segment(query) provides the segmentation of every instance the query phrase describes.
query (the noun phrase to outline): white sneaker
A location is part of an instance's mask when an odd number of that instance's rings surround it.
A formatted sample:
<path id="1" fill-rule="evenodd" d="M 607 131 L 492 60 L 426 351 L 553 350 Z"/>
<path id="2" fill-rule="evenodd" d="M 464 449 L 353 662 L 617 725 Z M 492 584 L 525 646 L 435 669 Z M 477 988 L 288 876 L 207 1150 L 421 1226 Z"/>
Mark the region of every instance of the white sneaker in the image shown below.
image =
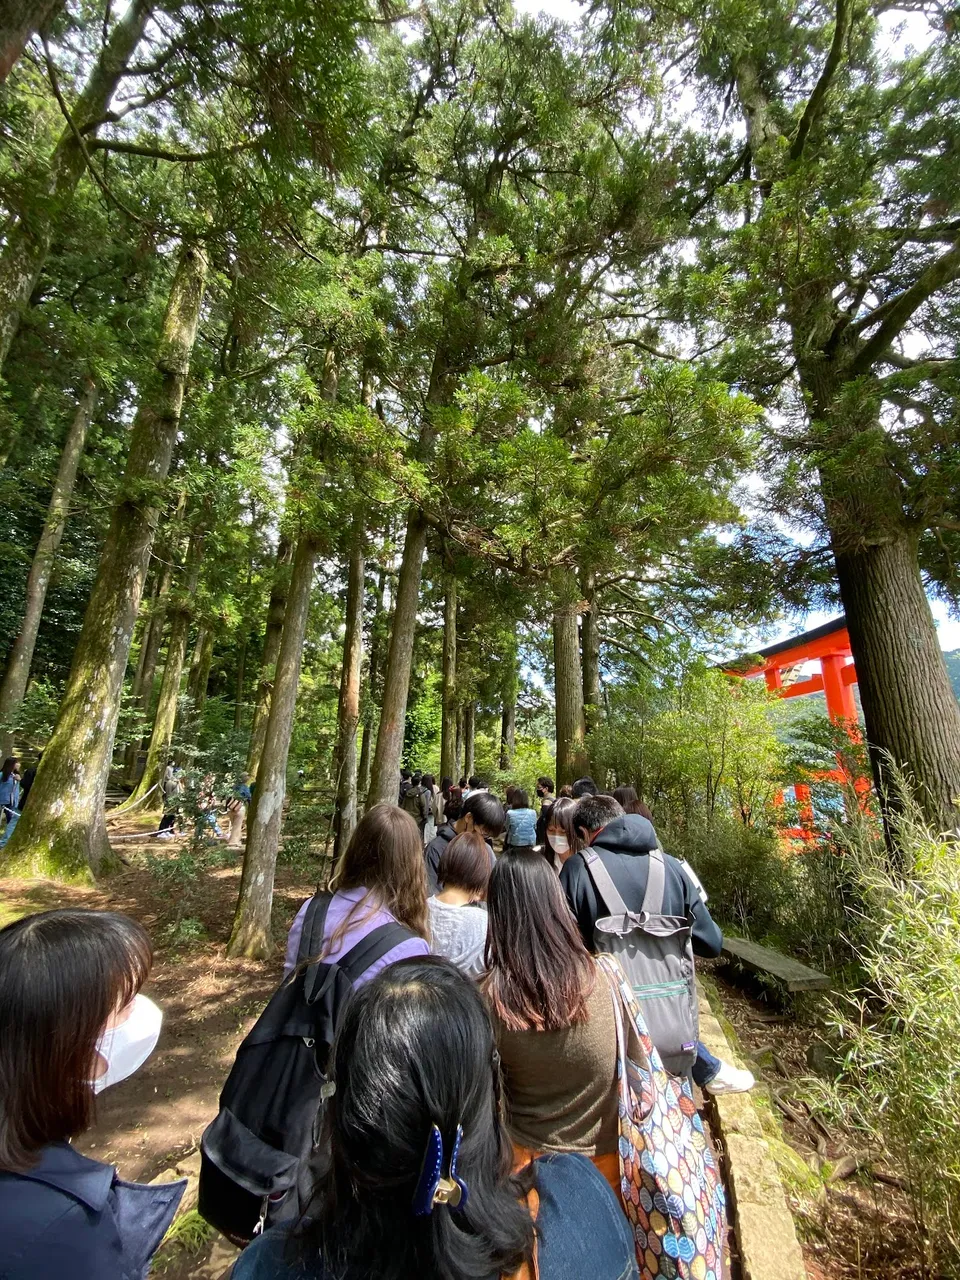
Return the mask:
<path id="1" fill-rule="evenodd" d="M 713 1095 L 746 1092 L 752 1089 L 755 1084 L 755 1078 L 749 1070 L 738 1068 L 726 1062 L 721 1062 L 720 1069 L 712 1080 L 704 1086 L 705 1091 Z"/>

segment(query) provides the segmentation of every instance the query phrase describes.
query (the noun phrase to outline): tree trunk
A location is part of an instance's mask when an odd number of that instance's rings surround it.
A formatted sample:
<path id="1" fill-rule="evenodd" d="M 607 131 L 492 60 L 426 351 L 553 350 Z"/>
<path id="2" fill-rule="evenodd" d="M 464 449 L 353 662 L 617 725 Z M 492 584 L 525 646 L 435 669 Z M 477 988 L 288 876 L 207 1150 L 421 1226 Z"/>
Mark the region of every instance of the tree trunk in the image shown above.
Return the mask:
<path id="1" fill-rule="evenodd" d="M 303 532 L 297 542 L 261 760 L 247 822 L 247 838 L 240 891 L 227 955 L 262 960 L 270 959 L 272 949 L 271 915 L 275 872 L 286 787 L 286 771 L 293 724 L 318 543 L 314 535 Z"/>
<path id="2" fill-rule="evenodd" d="M 169 632 L 166 658 L 154 722 L 147 750 L 146 762 L 140 779 L 127 804 L 132 804 L 142 799 L 160 783 L 168 759 L 178 713 L 183 671 L 192 618 L 191 603 L 195 595 L 199 578 L 204 536 L 195 532 L 191 537 L 188 549 L 183 583 L 176 602 L 168 605 Z M 160 804 L 161 797 L 158 792 L 155 803 Z"/>
<path id="3" fill-rule="evenodd" d="M 63 536 L 74 486 L 88 431 L 96 406 L 98 390 L 92 379 L 86 379 L 84 389 L 66 437 L 44 524 L 27 579 L 24 617 L 10 653 L 0 692 L 0 722 L 10 724 L 19 712 L 26 689 L 47 592 L 59 546 Z M 5 758 L 12 753 L 13 733 L 7 729 L 0 737 L 0 758 Z"/>
<path id="4" fill-rule="evenodd" d="M 387 575 L 387 568 L 383 566 L 379 575 L 368 667 L 367 689 L 362 742 L 358 772 L 358 790 L 360 795 L 366 796 L 369 790 L 375 717 L 375 703 L 381 687 L 380 670 L 382 643 L 384 603 Z"/>
<path id="5" fill-rule="evenodd" d="M 57 216 L 69 203 L 85 168 L 85 160 L 73 130 L 68 126 L 62 134 L 50 159 L 45 185 L 48 198 L 32 201 L 29 215 L 13 225 L 6 237 L 0 260 L 0 370 L 4 364 L 24 311 L 34 291 L 50 247 Z M 108 108 L 133 54 L 143 35 L 150 8 L 149 0 L 134 0 L 128 10 L 116 23 L 83 92 L 71 110 L 73 123 L 89 143 Z"/>
<path id="6" fill-rule="evenodd" d="M 190 674 L 189 692 L 193 702 L 195 714 L 202 714 L 208 695 L 208 688 L 216 635 L 213 625 L 206 625 L 201 630 L 201 635 L 198 641 L 199 650 L 196 662 Z"/>
<path id="7" fill-rule="evenodd" d="M 45 31 L 51 21 L 63 7 L 64 0 L 6 0 L 0 23 L 0 84 L 3 84 L 10 71 L 21 55 L 29 39 L 38 32 Z"/>
<path id="8" fill-rule="evenodd" d="M 151 707 L 156 670 L 166 624 L 166 602 L 173 578 L 173 567 L 168 560 L 163 564 L 157 592 L 151 607 L 151 615 L 141 643 L 141 655 L 132 693 L 135 704 L 145 716 Z M 124 779 L 132 789 L 137 783 L 136 768 L 139 752 L 145 749 L 149 739 L 145 736 L 127 745 L 124 755 Z"/>
<path id="9" fill-rule="evenodd" d="M 287 768 L 316 561 L 320 543 L 315 531 L 308 529 L 300 532 L 292 565 L 282 633 L 256 785 L 247 820 L 247 838 L 239 895 L 227 954 L 256 959 L 268 959 L 272 949 L 271 915 L 276 864 L 283 818 Z M 323 396 L 330 403 L 337 397 L 338 370 L 333 349 L 328 349 L 324 365 Z"/>
<path id="10" fill-rule="evenodd" d="M 335 757 L 338 769 L 336 806 L 336 855 L 346 848 L 357 822 L 357 734 L 360 716 L 360 691 L 362 658 L 365 563 L 365 523 L 362 510 L 358 507 L 354 513 L 350 549 L 340 692 L 338 712 L 338 733 Z"/>
<path id="11" fill-rule="evenodd" d="M 464 774 L 463 764 L 464 758 L 464 730 L 465 714 L 464 707 L 461 703 L 457 708 L 456 717 L 456 766 L 452 777 L 456 783 Z"/>
<path id="12" fill-rule="evenodd" d="M 111 859 L 104 820 L 104 806 L 125 671 L 159 515 L 160 492 L 168 472 L 177 433 L 206 280 L 207 262 L 202 248 L 183 246 L 172 285 L 158 348 L 155 379 L 144 389 L 132 428 L 128 459 L 54 731 L 44 753 L 25 812 L 3 854 L 5 872 L 81 877 L 104 868 Z"/>
<path id="13" fill-rule="evenodd" d="M 447 578 L 444 602 L 444 622 L 442 660 L 442 706 L 440 775 L 457 781 L 457 706 L 456 699 L 457 657 L 457 578 L 450 574 Z"/>
<path id="14" fill-rule="evenodd" d="M 258 774 L 269 715 L 275 668 L 279 654 L 289 589 L 290 571 L 294 550 L 292 542 L 285 537 L 281 537 L 277 550 L 273 581 L 268 609 L 265 634 L 252 721 L 246 772 L 254 779 Z"/>
<path id="15" fill-rule="evenodd" d="M 471 700 L 464 707 L 464 772 L 468 778 L 475 773 L 475 747 L 476 725 L 476 703 Z"/>
<path id="16" fill-rule="evenodd" d="M 411 672 L 422 569 L 427 539 L 427 522 L 418 507 L 411 507 L 408 513 L 403 555 L 397 582 L 391 634 L 377 743 L 367 804 L 368 809 L 378 802 L 397 803 L 407 703 Z M 435 353 L 426 401 L 426 409 L 415 453 L 421 462 L 428 461 L 432 453 L 437 430 L 433 414 L 450 402 L 456 380 L 449 371 L 445 350 L 441 347 Z"/>
<path id="17" fill-rule="evenodd" d="M 600 656 L 600 641 L 597 611 L 595 577 L 591 571 L 583 575 L 582 586 L 586 606 L 580 620 L 583 676 L 583 693 L 586 729 L 587 733 L 598 726 L 602 708 L 602 697 L 599 662 Z"/>
<path id="18" fill-rule="evenodd" d="M 955 830 L 960 823 L 960 704 L 952 687 L 919 571 L 916 542 L 907 535 L 855 550 L 835 550 L 836 565 L 856 669 L 872 765 L 879 793 L 897 807 L 897 781 L 890 777 L 890 765 L 902 770 L 929 822 L 939 831 Z"/>
<path id="19" fill-rule="evenodd" d="M 378 803 L 396 803 L 398 792 L 407 700 L 409 691 L 423 560 L 427 541 L 427 524 L 418 508 L 411 508 L 408 517 L 403 555 L 397 583 L 391 635 L 381 708 L 380 722 L 370 787 L 366 803 L 368 809 Z"/>
<path id="20" fill-rule="evenodd" d="M 501 689 L 502 705 L 499 764 L 500 769 L 506 771 L 513 767 L 515 751 L 516 729 L 516 709 L 518 689 L 518 659 L 517 628 L 514 622 L 510 642 L 503 656 L 504 668 L 504 677 Z"/>
<path id="21" fill-rule="evenodd" d="M 239 647 L 237 663 L 234 704 L 234 732 L 239 732 L 242 726 L 243 713 L 246 658 L 248 644 L 248 640 L 245 635 Z"/>
<path id="22" fill-rule="evenodd" d="M 577 622 L 578 605 L 572 604 L 556 608 L 553 619 L 555 686 L 557 786 L 573 782 L 585 769 L 584 746 L 585 726 L 583 692 Z"/>

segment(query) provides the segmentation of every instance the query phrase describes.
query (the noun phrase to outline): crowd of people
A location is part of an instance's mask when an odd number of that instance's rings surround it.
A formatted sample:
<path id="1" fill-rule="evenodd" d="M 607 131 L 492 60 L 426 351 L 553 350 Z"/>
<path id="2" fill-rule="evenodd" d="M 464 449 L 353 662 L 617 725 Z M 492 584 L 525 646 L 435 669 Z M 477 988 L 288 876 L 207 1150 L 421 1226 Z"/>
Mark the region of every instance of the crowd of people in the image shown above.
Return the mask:
<path id="1" fill-rule="evenodd" d="M 4 847 L 12 834 L 27 802 L 42 754 L 38 753 L 36 762 L 21 774 L 21 761 L 15 757 L 5 759 L 0 770 L 0 821 L 4 825 L 0 837 L 0 848 Z"/>
<path id="2" fill-rule="evenodd" d="M 311 899 L 298 912 L 288 936 L 283 982 L 296 983 L 313 964 L 335 965 L 385 925 L 399 925 L 402 939 L 356 975 L 326 1068 L 330 1084 L 322 1106 L 324 1159 L 308 1199 L 294 1216 L 254 1237 L 233 1268 L 234 1280 L 406 1280 L 455 1277 L 619 1280 L 639 1275 L 636 1242 L 621 1201 L 619 1002 L 598 953 L 597 921 L 606 913 L 587 862 L 597 859 L 631 912 L 641 912 L 652 863 L 663 867 L 663 912 L 687 920 L 695 953 L 716 956 L 723 941 L 696 879 L 680 862 L 660 853 L 655 828 L 632 788 L 604 795 L 588 777 L 556 796 L 551 778 L 537 779 L 538 812 L 522 787 L 511 787 L 504 803 L 473 776 L 460 782 L 413 773 L 403 778 L 397 804 L 377 804 L 360 820 L 338 864 L 324 904 L 318 953 L 301 961 Z M 83 1156 L 70 1144 L 91 1124 L 96 1093 L 137 1071 L 158 1043 L 162 1014 L 141 992 L 151 967 L 151 944 L 140 924 L 109 912 L 64 910 L 35 914 L 0 929 L 0 1273 L 5 1279 L 143 1277 L 181 1198 L 182 1185 L 144 1186 L 122 1182 L 113 1167 Z M 753 1078 L 698 1046 L 691 1073 L 700 1087 L 715 1093 L 749 1089 Z M 641 1061 L 644 1051 L 631 1030 L 627 1056 Z"/>

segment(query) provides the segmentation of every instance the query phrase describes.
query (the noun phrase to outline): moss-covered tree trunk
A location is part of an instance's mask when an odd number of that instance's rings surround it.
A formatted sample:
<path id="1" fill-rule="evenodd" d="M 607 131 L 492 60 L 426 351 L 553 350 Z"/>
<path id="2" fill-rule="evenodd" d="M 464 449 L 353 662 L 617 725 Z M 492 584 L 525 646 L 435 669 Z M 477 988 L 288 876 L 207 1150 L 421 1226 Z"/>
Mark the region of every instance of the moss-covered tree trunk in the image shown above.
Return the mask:
<path id="1" fill-rule="evenodd" d="M 289 589 L 290 575 L 294 546 L 290 539 L 281 535 L 277 550 L 274 574 L 267 614 L 265 633 L 252 721 L 246 771 L 254 779 L 258 774 L 269 715 L 275 669 L 280 649 Z"/>
<path id="2" fill-rule="evenodd" d="M 567 604 L 556 608 L 553 618 L 556 736 L 557 786 L 574 781 L 586 767 L 584 751 L 585 726 L 582 677 L 578 631 L 578 604 Z"/>
<path id="3" fill-rule="evenodd" d="M 104 806 L 124 676 L 179 422 L 206 281 L 207 258 L 200 246 L 183 246 L 169 296 L 152 379 L 143 388 L 132 428 L 128 458 L 54 731 L 44 753 L 26 809 L 0 861 L 3 871 L 74 877 L 100 872 L 111 860 L 104 819 Z"/>
<path id="4" fill-rule="evenodd" d="M 583 695 L 586 728 L 588 732 L 598 725 L 602 712 L 602 695 L 600 673 L 600 642 L 596 594 L 595 575 L 591 572 L 583 574 L 582 583 L 584 601 L 580 624 L 580 632 L 582 653 Z"/>
<path id="5" fill-rule="evenodd" d="M 44 183 L 49 199 L 33 201 L 28 215 L 6 229 L 0 261 L 0 370 L 4 364 L 24 310 L 28 306 L 50 248 L 57 217 L 69 203 L 85 169 L 84 156 L 73 130 L 68 126 L 63 132 L 50 158 Z M 91 73 L 85 89 L 70 111 L 75 128 L 89 140 L 104 117 L 133 54 L 142 38 L 150 9 L 149 0 L 135 0 L 116 23 Z"/>
<path id="6" fill-rule="evenodd" d="M 363 650 L 363 616 L 366 538 L 364 513 L 358 508 L 354 514 L 351 533 L 340 689 L 338 709 L 338 727 L 335 757 L 337 768 L 336 819 L 336 854 L 340 853 L 348 844 L 357 822 L 357 738 L 360 716 L 361 673 Z"/>
<path id="7" fill-rule="evenodd" d="M 11 723 L 19 712 L 27 686 L 37 637 L 56 556 L 63 536 L 72 495 L 87 435 L 95 410 L 98 392 L 95 382 L 87 378 L 65 440 L 44 524 L 27 579 L 23 620 L 10 652 L 7 666 L 0 689 L 0 722 Z M 13 750 L 13 733 L 8 731 L 0 735 L 0 758 L 6 758 Z"/>
<path id="8" fill-rule="evenodd" d="M 216 632 L 213 624 L 205 624 L 201 629 L 197 640 L 196 649 L 188 681 L 188 693 L 193 703 L 195 713 L 199 715 L 203 712 L 207 699 L 210 676 L 213 660 Z"/>
<path id="9" fill-rule="evenodd" d="M 285 615 L 259 772 L 247 820 L 247 837 L 240 891 L 227 954 L 262 960 L 270 958 L 273 946 L 271 919 L 274 880 L 286 787 L 286 774 L 301 665 L 318 544 L 312 533 L 303 533 L 298 540 L 291 573 Z"/>
<path id="10" fill-rule="evenodd" d="M 441 752 L 440 770 L 441 776 L 456 780 L 457 758 L 457 685 L 457 578 L 452 574 L 447 577 L 445 585 L 443 624 Z"/>
<path id="11" fill-rule="evenodd" d="M 36 33 L 44 31 L 63 7 L 64 0 L 6 0 L 0 14 L 0 85 L 4 82 L 10 71 L 22 53 L 29 39 Z"/>
<path id="12" fill-rule="evenodd" d="M 456 725 L 456 766 L 452 776 L 457 783 L 463 774 L 464 748 L 464 726 L 465 716 L 463 704 L 457 706 Z"/>

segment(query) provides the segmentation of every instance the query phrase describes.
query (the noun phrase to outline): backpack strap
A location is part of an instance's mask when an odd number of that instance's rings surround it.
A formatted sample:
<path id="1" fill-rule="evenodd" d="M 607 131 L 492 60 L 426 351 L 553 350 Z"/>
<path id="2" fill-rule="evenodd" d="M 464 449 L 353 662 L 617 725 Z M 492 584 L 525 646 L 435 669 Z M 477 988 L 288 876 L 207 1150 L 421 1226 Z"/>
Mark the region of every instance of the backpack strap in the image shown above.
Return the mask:
<path id="1" fill-rule="evenodd" d="M 333 895 L 329 893 L 316 893 L 308 905 L 301 933 L 297 959 L 297 965 L 319 954 L 322 947 L 326 916 Z"/>
<path id="2" fill-rule="evenodd" d="M 641 910 L 645 917 L 662 915 L 665 883 L 665 865 L 662 851 L 658 847 L 649 851 L 648 879 Z"/>
<path id="3" fill-rule="evenodd" d="M 397 922 L 393 921 L 380 926 L 361 939 L 336 963 L 353 984 L 372 965 L 401 943 L 418 937 L 414 933 Z"/>
<path id="4" fill-rule="evenodd" d="M 589 848 L 580 852 L 596 891 L 610 915 L 629 914 L 629 910 L 616 887 L 607 869 L 597 854 Z"/>

